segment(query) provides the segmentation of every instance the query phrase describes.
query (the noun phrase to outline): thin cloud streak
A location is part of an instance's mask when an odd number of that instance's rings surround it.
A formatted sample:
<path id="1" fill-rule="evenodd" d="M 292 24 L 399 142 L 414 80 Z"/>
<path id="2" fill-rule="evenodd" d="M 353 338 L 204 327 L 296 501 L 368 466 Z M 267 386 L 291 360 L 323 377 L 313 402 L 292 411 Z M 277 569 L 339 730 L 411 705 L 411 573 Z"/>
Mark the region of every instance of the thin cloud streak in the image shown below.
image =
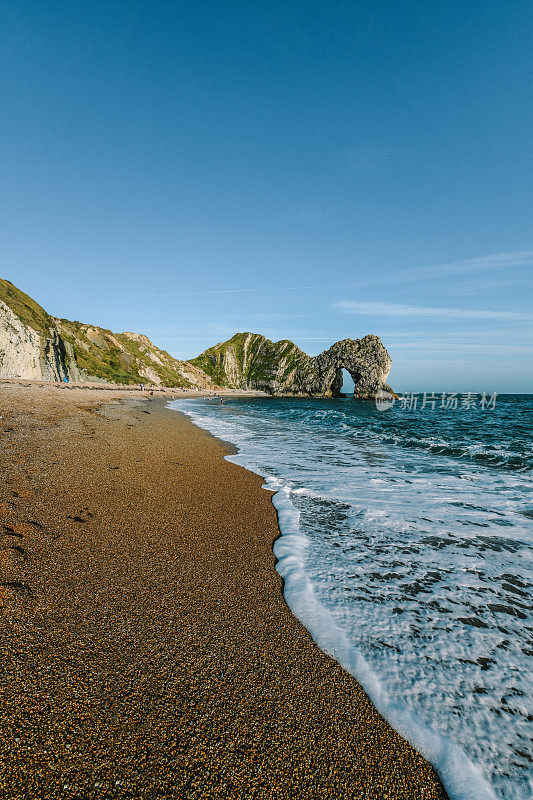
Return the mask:
<path id="1" fill-rule="evenodd" d="M 410 278 L 433 278 L 437 276 L 445 277 L 449 275 L 476 272 L 495 269 L 509 269 L 527 266 L 533 266 L 533 250 L 520 251 L 485 255 L 484 256 L 427 266 L 403 269 L 391 267 L 389 273 L 381 276 L 352 281 L 348 283 L 292 286 L 282 287 L 272 284 L 268 286 L 255 288 L 233 288 L 213 290 L 204 290 L 180 292 L 158 292 L 151 295 L 157 297 L 177 297 L 200 296 L 234 294 L 259 294 L 269 292 L 278 293 L 288 291 L 319 291 L 349 288 L 391 282 Z"/>
<path id="2" fill-rule="evenodd" d="M 450 319 L 467 319 L 530 320 L 531 316 L 520 312 L 449 308 L 416 306 L 382 302 L 362 302 L 340 301 L 333 304 L 333 307 L 345 313 L 381 316 L 426 317 L 436 317 Z"/>
<path id="3" fill-rule="evenodd" d="M 441 264 L 401 269 L 397 269 L 390 278 L 423 278 L 432 279 L 436 277 L 446 277 L 457 274 L 474 273 L 497 269 L 504 269 L 508 270 L 528 266 L 533 266 L 533 250 L 520 251 L 491 254 L 473 258 L 441 263 Z M 387 276 L 380 276 L 376 281 L 387 280 Z"/>
<path id="4" fill-rule="evenodd" d="M 533 250 L 528 250 L 524 251 L 520 251 L 486 255 L 479 257 L 440 264 L 429 268 L 435 271 L 440 270 L 445 270 L 449 274 L 452 272 L 475 271 L 505 267 L 516 267 L 533 265 Z M 420 268 L 420 270 L 425 272 L 428 268 Z"/>
<path id="5" fill-rule="evenodd" d="M 447 343 L 440 345 L 433 343 L 427 344 L 423 343 L 408 343 L 395 344 L 387 343 L 388 350 L 405 351 L 413 351 L 437 353 L 442 352 L 446 353 L 456 351 L 466 353 L 474 353 L 482 355 L 487 355 L 491 357 L 495 355 L 505 355 L 509 357 L 515 357 L 533 354 L 533 346 L 517 344 L 501 345 L 495 345 L 491 343 L 483 344 L 476 343 L 472 344 L 467 342 Z"/>
<path id="6" fill-rule="evenodd" d="M 436 278 L 447 278 L 453 275 L 475 275 L 476 273 L 498 269 L 507 271 L 524 267 L 533 266 L 533 250 L 518 251 L 484 255 L 479 257 L 411 268 L 391 267 L 389 273 L 357 282 L 357 286 L 388 283 L 415 279 L 419 282 L 425 279 L 432 281 Z"/>
<path id="7" fill-rule="evenodd" d="M 268 287 L 254 288 L 229 289 L 211 290 L 204 290 L 185 292 L 172 292 L 156 293 L 152 296 L 167 297 L 198 296 L 213 295 L 251 293 L 256 293 L 273 292 L 277 293 L 287 291 L 316 290 L 323 290 L 326 286 L 305 286 L 281 287 L 272 285 Z M 344 288 L 343 284 L 332 288 Z"/>

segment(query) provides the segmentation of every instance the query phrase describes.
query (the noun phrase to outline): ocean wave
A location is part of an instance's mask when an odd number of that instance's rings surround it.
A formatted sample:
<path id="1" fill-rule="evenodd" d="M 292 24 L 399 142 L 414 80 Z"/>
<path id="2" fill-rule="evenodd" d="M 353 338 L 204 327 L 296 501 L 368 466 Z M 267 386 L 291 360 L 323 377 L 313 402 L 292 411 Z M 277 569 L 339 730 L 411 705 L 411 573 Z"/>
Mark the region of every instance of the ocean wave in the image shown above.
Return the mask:
<path id="1" fill-rule="evenodd" d="M 227 458 L 265 477 L 265 488 L 272 490 L 283 536 L 274 544 L 278 570 L 283 577 L 286 602 L 320 646 L 357 678 L 382 715 L 436 767 L 451 798 L 498 798 L 521 800 L 529 795 L 527 772 L 528 686 L 525 664 L 530 611 L 527 592 L 528 546 L 531 536 L 526 477 L 509 470 L 499 470 L 384 441 L 372 428 L 379 423 L 365 409 L 340 412 L 325 401 L 238 401 L 239 413 L 233 420 L 229 402 L 222 414 L 195 401 L 182 401 L 176 406 L 220 438 L 233 442 L 240 452 Z"/>

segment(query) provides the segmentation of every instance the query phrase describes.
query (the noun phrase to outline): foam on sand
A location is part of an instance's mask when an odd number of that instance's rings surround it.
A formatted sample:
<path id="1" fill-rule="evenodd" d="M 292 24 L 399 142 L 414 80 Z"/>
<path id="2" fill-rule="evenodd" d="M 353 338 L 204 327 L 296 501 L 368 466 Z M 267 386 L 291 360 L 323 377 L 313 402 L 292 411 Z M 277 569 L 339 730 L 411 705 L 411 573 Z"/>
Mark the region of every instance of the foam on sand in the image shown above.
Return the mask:
<path id="1" fill-rule="evenodd" d="M 482 417 L 409 417 L 373 411 L 368 404 L 302 400 L 232 401 L 221 410 L 193 400 L 176 405 L 202 427 L 239 447 L 239 453 L 226 458 L 262 476 L 273 497 L 282 534 L 274 546 L 287 604 L 319 646 L 357 679 L 381 715 L 436 768 L 451 800 L 523 800 L 531 796 L 528 781 L 528 741 L 530 733 L 529 623 L 528 614 L 529 545 L 531 541 L 527 439 L 519 426 L 523 418 L 523 404 L 512 398 L 488 427 Z"/>
<path id="2" fill-rule="evenodd" d="M 283 536 L 275 542 L 274 551 L 278 560 L 276 568 L 284 581 L 284 596 L 291 611 L 304 625 L 318 646 L 354 676 L 376 708 L 398 733 L 434 766 L 451 800 L 497 800 L 495 795 L 480 771 L 455 743 L 425 726 L 414 714 L 390 697 L 383 687 L 378 677 L 361 654 L 336 624 L 331 615 L 316 598 L 313 588 L 305 572 L 303 555 L 307 545 L 307 538 L 299 532 L 299 513 L 292 503 L 288 491 L 282 487 L 273 498 Z M 264 488 L 272 490 L 275 480 L 266 480 Z M 237 463 L 236 457 L 227 457 Z"/>

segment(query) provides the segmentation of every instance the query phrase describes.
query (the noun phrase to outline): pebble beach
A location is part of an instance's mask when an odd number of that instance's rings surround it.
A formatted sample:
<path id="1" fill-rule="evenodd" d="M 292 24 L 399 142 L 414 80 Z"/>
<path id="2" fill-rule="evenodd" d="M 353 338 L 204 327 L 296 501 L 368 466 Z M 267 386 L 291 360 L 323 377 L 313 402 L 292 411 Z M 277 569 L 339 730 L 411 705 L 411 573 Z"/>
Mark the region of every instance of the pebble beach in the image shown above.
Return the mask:
<path id="1" fill-rule="evenodd" d="M 229 447 L 193 425 L 186 417 L 166 408 L 166 399 L 130 393 L 5 383 L 0 388 L 1 478 L 0 501 L 0 622 L 3 655 L 0 682 L 0 795 L 8 800 L 136 798 L 334 798 L 443 800 L 446 796 L 433 769 L 381 718 L 355 680 L 320 650 L 286 607 L 271 545 L 279 534 L 276 514 L 259 477 L 222 459 Z"/>

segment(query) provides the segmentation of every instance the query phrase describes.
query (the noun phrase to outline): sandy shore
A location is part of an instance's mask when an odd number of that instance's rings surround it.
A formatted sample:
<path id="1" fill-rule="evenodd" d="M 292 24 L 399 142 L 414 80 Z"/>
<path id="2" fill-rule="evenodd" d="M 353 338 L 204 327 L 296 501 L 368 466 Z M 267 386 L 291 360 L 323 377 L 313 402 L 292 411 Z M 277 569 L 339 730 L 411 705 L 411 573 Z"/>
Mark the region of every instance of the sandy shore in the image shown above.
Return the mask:
<path id="1" fill-rule="evenodd" d="M 0 491 L 0 622 L 3 654 L 0 685 L 0 796 L 7 798 L 353 798 L 414 800 L 446 797 L 432 769 L 377 714 L 356 682 L 316 647 L 284 604 L 280 579 L 274 569 L 272 542 L 278 534 L 276 514 L 258 477 L 222 460 L 224 445 L 165 407 L 164 400 L 96 390 L 4 385 L 0 386 L 2 485 Z"/>

